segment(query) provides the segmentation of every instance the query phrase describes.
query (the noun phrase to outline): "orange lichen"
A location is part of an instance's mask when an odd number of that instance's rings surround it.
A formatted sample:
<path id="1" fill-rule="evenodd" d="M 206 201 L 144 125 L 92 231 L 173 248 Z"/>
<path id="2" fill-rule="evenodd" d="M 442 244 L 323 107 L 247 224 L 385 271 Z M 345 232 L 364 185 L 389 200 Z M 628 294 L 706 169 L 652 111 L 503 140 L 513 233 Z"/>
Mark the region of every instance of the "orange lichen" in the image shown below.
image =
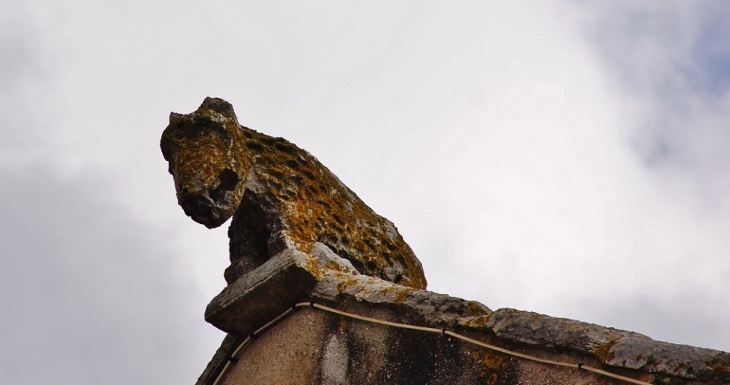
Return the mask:
<path id="1" fill-rule="evenodd" d="M 503 357 L 497 354 L 487 353 L 489 354 L 485 354 L 484 358 L 482 359 L 482 363 L 487 367 L 493 369 L 503 369 L 504 359 Z"/>
<path id="2" fill-rule="evenodd" d="M 487 385 L 492 385 L 496 383 L 498 378 L 497 374 L 495 373 L 491 373 L 486 382 Z"/>
<path id="3" fill-rule="evenodd" d="M 620 338 L 616 338 L 606 343 L 600 345 L 595 348 L 593 352 L 596 357 L 603 362 L 608 362 L 614 358 L 614 353 L 610 351 L 612 347 L 617 343 Z"/>
<path id="4" fill-rule="evenodd" d="M 202 107 L 190 115 L 170 114 L 170 123 L 163 133 L 161 141 L 161 150 L 169 165 L 169 171 L 173 175 L 179 204 L 183 207 L 184 211 L 196 221 L 210 227 L 218 227 L 231 216 L 240 202 L 244 192 L 244 186 L 238 182 L 246 180 L 250 162 L 243 154 L 241 145 L 243 133 L 237 129 L 238 123 L 235 116 L 228 116 L 227 106 L 208 102 L 207 98 Z"/>
<path id="5" fill-rule="evenodd" d="M 349 260 L 360 273 L 370 275 L 415 288 L 426 288 L 426 280 L 420 263 L 391 222 L 378 215 L 313 156 L 284 139 L 271 137 L 240 125 L 230 104 L 220 99 L 207 98 L 198 110 L 188 115 L 171 114 L 170 124 L 163 134 L 161 145 L 175 180 L 179 200 L 188 215 L 209 227 L 219 226 L 233 214 L 229 236 L 231 240 L 231 265 L 226 277 L 230 282 L 285 248 L 292 247 L 306 253 L 310 252 L 315 242 L 323 243 L 340 256 Z M 224 180 L 226 170 L 234 171 L 236 186 L 227 186 Z M 227 188 L 222 198 L 213 196 L 224 184 Z"/>
<path id="6" fill-rule="evenodd" d="M 482 328 L 486 326 L 488 322 L 491 317 L 491 315 L 485 315 L 483 316 L 471 317 L 464 322 L 464 325 L 471 328 Z"/>
<path id="7" fill-rule="evenodd" d="M 480 378 L 487 384 L 495 384 L 501 375 L 504 379 L 509 366 L 508 363 L 502 355 L 486 351 L 482 353 L 476 351 L 471 353 L 471 358 L 482 365 L 479 374 Z"/>

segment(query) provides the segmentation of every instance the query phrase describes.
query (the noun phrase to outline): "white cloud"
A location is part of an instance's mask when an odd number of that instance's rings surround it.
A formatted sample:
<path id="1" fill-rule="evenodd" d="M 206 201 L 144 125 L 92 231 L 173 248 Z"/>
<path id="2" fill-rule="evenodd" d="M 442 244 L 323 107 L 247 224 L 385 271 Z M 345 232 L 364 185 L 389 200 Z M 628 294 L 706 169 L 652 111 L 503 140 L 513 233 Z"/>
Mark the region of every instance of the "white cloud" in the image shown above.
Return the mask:
<path id="1" fill-rule="evenodd" d="M 22 81 L 14 90 L 32 90 L 34 97 L 15 98 L 15 91 L 3 92 L 2 116 L 31 117 L 33 129 L 24 141 L 53 150 L 2 158 L 9 169 L 34 157 L 56 165 L 62 175 L 76 175 L 90 169 L 103 170 L 114 187 L 113 207 L 130 209 L 131 222 L 172 229 L 165 244 L 176 244 L 180 267 L 210 298 L 220 290 L 228 253 L 225 229 L 210 232 L 189 221 L 175 203 L 173 187 L 157 145 L 169 111 L 188 113 L 207 96 L 220 96 L 232 101 L 243 125 L 293 141 L 315 155 L 378 212 L 393 220 L 424 262 L 431 289 L 481 301 L 492 307 L 514 307 L 627 328 L 672 341 L 730 349 L 718 328 L 707 327 L 700 333 L 688 326 L 706 319 L 730 323 L 730 314 L 722 310 L 723 293 L 728 292 L 728 193 L 727 75 L 717 63 L 727 52 L 723 40 L 723 7 L 706 3 L 665 2 L 652 4 L 548 2 L 540 6 L 501 2 L 380 4 L 261 4 L 171 5 L 164 1 L 51 5 L 38 0 L 18 17 L 35 21 L 19 33 L 35 61 L 49 67 L 50 78 Z M 39 114 L 35 99 L 51 107 Z"/>

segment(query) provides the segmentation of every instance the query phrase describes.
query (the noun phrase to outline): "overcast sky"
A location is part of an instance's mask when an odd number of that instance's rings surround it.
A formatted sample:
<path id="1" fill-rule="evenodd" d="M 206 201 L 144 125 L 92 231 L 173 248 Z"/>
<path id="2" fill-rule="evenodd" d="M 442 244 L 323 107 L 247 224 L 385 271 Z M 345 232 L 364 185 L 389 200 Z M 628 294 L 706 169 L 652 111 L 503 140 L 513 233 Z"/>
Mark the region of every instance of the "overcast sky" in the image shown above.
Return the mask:
<path id="1" fill-rule="evenodd" d="M 151 383 L 164 384 L 194 383 L 224 335 L 203 321 L 204 305 L 224 287 L 223 271 L 228 264 L 226 226 L 210 231 L 188 219 L 176 204 L 173 184 L 157 144 L 170 112 L 190 113 L 209 95 L 231 101 L 242 124 L 273 136 L 283 136 L 316 156 L 378 213 L 392 220 L 423 262 L 430 290 L 479 301 L 492 308 L 511 307 L 636 331 L 666 341 L 730 350 L 730 235 L 730 3 L 719 1 L 589 1 L 360 2 L 84 1 L 3 0 L 0 4 L 0 269 L 0 371 L 7 384 Z"/>

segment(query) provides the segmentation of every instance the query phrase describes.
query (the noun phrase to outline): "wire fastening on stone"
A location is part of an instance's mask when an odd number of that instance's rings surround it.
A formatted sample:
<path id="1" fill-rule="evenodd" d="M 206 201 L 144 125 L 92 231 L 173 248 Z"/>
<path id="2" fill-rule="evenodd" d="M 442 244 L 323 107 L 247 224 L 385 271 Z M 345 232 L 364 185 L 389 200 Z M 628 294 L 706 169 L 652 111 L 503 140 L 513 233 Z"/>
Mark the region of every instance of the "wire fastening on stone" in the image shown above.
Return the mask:
<path id="1" fill-rule="evenodd" d="M 254 339 L 259 335 L 292 313 L 296 308 L 303 307 L 311 307 L 358 320 L 400 328 L 437 333 L 450 336 L 495 351 L 524 359 L 547 364 L 566 367 L 575 368 L 588 371 L 634 384 L 645 385 L 651 385 L 651 383 L 634 379 L 609 372 L 580 363 L 571 363 L 551 360 L 537 357 L 513 351 L 479 341 L 456 333 L 444 328 L 440 329 L 435 328 L 411 325 L 382 320 L 350 313 L 349 313 L 312 302 L 302 302 L 296 304 L 276 318 L 254 332 L 245 340 L 241 344 L 231 355 L 228 361 L 212 385 L 217 385 L 227 371 L 231 362 L 236 362 L 238 353 Z"/>
<path id="2" fill-rule="evenodd" d="M 238 362 L 237 356 L 240 351 L 254 340 L 260 335 L 267 330 L 282 320 L 290 315 L 297 307 L 293 306 L 292 307 L 274 319 L 252 333 L 242 342 L 230 356 L 228 359 L 228 361 L 217 377 L 213 384 L 214 385 L 218 385 L 220 381 L 229 368 L 231 362 Z"/>

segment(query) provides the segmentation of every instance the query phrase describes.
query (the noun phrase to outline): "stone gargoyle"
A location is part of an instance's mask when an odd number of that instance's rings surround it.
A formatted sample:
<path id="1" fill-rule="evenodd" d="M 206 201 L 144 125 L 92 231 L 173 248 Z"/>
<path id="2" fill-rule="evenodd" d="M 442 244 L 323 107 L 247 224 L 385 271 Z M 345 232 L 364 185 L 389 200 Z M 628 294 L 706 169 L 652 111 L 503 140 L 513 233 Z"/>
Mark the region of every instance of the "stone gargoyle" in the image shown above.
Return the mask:
<path id="1" fill-rule="evenodd" d="M 426 281 L 421 264 L 392 223 L 377 214 L 312 155 L 284 139 L 271 137 L 240 125 L 231 104 L 219 98 L 207 98 L 196 111 L 187 115 L 171 113 L 168 126 L 161 137 L 161 149 L 174 179 L 178 202 L 188 216 L 209 228 L 219 227 L 232 216 L 229 232 L 231 265 L 225 271 L 226 281 L 230 284 L 284 250 L 292 248 L 305 253 L 322 244 L 339 256 L 349 261 L 358 272 L 409 287 L 426 289 Z"/>

